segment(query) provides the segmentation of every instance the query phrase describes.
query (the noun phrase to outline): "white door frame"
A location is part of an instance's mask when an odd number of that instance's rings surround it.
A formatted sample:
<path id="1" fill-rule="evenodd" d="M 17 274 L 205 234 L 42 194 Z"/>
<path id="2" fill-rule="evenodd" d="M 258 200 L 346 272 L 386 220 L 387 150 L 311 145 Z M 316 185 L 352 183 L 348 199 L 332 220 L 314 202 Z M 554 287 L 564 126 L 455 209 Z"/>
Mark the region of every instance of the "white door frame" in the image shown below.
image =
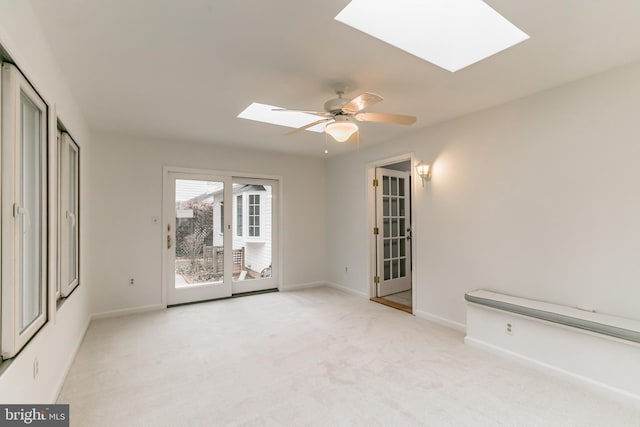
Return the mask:
<path id="1" fill-rule="evenodd" d="M 417 258 L 417 247 L 416 243 L 418 232 L 415 211 L 415 192 L 420 180 L 415 172 L 415 168 L 417 163 L 414 153 L 410 152 L 396 156 L 382 159 L 367 163 L 367 187 L 368 219 L 367 223 L 368 227 L 367 232 L 369 236 L 370 247 L 368 260 L 369 264 L 368 269 L 369 295 L 370 299 L 376 296 L 376 285 L 373 280 L 376 274 L 376 240 L 373 234 L 373 229 L 376 223 L 375 202 L 376 204 L 375 190 L 372 184 L 375 177 L 375 169 L 384 166 L 405 161 L 410 161 L 411 167 L 410 173 L 411 179 L 410 197 L 411 197 L 410 209 L 411 219 L 411 248 L 412 268 L 411 272 L 412 288 L 412 311 L 414 315 L 417 309 L 417 264 L 415 261 Z"/>
<path id="2" fill-rule="evenodd" d="M 284 279 L 282 237 L 284 231 L 282 210 L 283 176 L 223 170 L 208 169 L 163 165 L 162 186 L 162 211 L 160 227 L 161 273 L 162 280 L 161 293 L 161 305 L 167 308 L 167 297 L 169 282 L 168 270 L 166 267 L 168 260 L 168 254 L 166 248 L 166 236 L 167 234 L 166 225 L 168 221 L 167 205 L 170 198 L 168 189 L 170 182 L 169 173 L 180 173 L 198 175 L 209 175 L 233 178 L 264 179 L 277 181 L 278 187 L 276 193 L 272 195 L 276 200 L 272 201 L 278 217 L 272 220 L 277 223 L 277 233 L 273 241 L 273 247 L 272 258 L 274 275 L 277 275 L 277 287 L 281 292 Z M 231 225 L 232 215 L 225 216 L 225 226 Z M 172 203 L 176 201 L 171 200 Z"/>

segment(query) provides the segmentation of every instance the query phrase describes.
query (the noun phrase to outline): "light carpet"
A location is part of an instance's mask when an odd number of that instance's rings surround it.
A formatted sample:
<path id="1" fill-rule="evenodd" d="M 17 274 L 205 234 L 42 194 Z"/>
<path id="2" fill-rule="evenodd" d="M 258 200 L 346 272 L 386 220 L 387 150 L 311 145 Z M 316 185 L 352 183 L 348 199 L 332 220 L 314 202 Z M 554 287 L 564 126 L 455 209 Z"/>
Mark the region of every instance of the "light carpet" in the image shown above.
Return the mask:
<path id="1" fill-rule="evenodd" d="M 640 426 L 640 403 L 611 395 L 504 358 L 500 358 L 463 345 L 463 334 L 388 307 L 326 287 L 290 292 L 268 294 L 172 308 L 161 311 L 93 321 L 82 344 L 59 397 L 59 403 L 71 403 L 71 426 L 500 426 Z"/>

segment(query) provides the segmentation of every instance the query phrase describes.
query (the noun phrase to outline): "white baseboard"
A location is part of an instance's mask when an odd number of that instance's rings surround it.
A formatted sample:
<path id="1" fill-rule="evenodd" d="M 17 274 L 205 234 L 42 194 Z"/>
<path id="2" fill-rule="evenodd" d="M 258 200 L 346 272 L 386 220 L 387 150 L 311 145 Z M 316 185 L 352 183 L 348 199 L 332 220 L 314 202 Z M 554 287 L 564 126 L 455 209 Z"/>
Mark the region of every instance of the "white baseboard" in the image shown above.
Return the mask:
<path id="1" fill-rule="evenodd" d="M 465 344 L 499 356 L 505 357 L 523 362 L 543 369 L 554 373 L 564 377 L 572 379 L 593 387 L 615 393 L 624 397 L 629 398 L 635 401 L 640 401 L 640 396 L 581 375 L 570 372 L 553 365 L 548 364 L 505 349 L 485 342 L 480 340 L 469 337 L 464 337 Z"/>
<path id="2" fill-rule="evenodd" d="M 369 299 L 368 295 L 365 293 L 345 286 L 330 282 L 325 282 L 324 285 L 331 288 L 360 297 L 364 298 Z"/>
<path id="3" fill-rule="evenodd" d="M 115 317 L 126 315 L 146 312 L 165 309 L 167 308 L 166 305 L 160 304 L 153 304 L 155 305 L 150 305 L 132 308 L 114 310 L 96 313 L 91 316 L 91 320 Z"/>
<path id="4" fill-rule="evenodd" d="M 308 283 L 297 284 L 289 285 L 282 285 L 279 289 L 279 291 L 284 292 L 297 290 L 304 289 L 319 287 L 326 285 L 326 283 L 324 282 L 310 282 Z"/>
<path id="5" fill-rule="evenodd" d="M 71 368 L 82 343 L 90 325 L 91 319 L 89 316 L 86 321 L 84 326 L 83 331 L 72 350 L 71 355 L 68 359 L 61 373 L 60 378 L 58 381 L 51 398 L 49 401 L 53 404 L 56 403 L 65 381 Z"/>
<path id="6" fill-rule="evenodd" d="M 466 325 L 446 319 L 437 315 L 425 311 L 419 310 L 414 310 L 413 312 L 415 316 L 424 319 L 428 320 L 441 325 L 461 332 L 466 334 Z"/>

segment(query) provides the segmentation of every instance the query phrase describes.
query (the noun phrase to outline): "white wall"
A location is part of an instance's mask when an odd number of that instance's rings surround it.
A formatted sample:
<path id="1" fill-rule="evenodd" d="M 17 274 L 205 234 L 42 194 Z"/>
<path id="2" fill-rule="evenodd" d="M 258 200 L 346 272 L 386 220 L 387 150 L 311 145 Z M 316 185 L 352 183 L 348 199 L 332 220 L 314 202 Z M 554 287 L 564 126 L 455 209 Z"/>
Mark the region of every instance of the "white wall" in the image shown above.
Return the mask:
<path id="1" fill-rule="evenodd" d="M 87 279 L 89 270 L 85 252 L 91 244 L 87 238 L 86 217 L 90 216 L 89 193 L 85 185 L 87 172 L 91 167 L 88 161 L 90 150 L 89 132 L 81 112 L 76 105 L 47 42 L 41 31 L 39 23 L 28 1 L 0 0 L 0 43 L 5 48 L 51 108 L 55 102 L 58 115 L 81 148 L 81 246 L 80 285 L 40 331 L 20 353 L 0 376 L 0 403 L 46 403 L 54 401 L 88 324 L 91 286 Z M 37 380 L 33 380 L 33 364 L 36 357 L 39 361 L 39 375 Z"/>
<path id="2" fill-rule="evenodd" d="M 602 312 L 637 319 L 640 296 L 640 200 L 639 183 L 640 133 L 638 123 L 640 108 L 640 64 L 635 64 L 422 130 L 403 139 L 329 160 L 326 165 L 328 242 L 328 281 L 368 294 L 369 229 L 367 225 L 366 176 L 367 162 L 414 151 L 416 160 L 435 162 L 433 180 L 423 188 L 417 183 L 415 203 L 415 234 L 417 249 L 413 265 L 417 270 L 417 310 L 460 324 L 465 322 L 464 292 L 477 288 L 487 288 L 519 296 L 574 306 L 588 306 Z"/>
<path id="3" fill-rule="evenodd" d="M 325 193 L 323 160 L 289 156 L 281 154 L 202 144 L 146 140 L 114 135 L 94 134 L 95 147 L 92 153 L 94 160 L 90 185 L 95 195 L 93 209 L 91 236 L 94 244 L 90 255 L 95 286 L 94 311 L 103 312 L 161 304 L 161 280 L 163 236 L 160 223 L 153 224 L 152 217 L 161 218 L 162 202 L 162 177 L 163 165 L 240 172 L 247 176 L 254 174 L 282 176 L 282 227 L 280 231 L 283 255 L 283 282 L 285 286 L 321 281 L 326 277 L 325 212 L 324 207 Z M 127 286 L 130 276 L 136 279 L 136 286 Z"/>

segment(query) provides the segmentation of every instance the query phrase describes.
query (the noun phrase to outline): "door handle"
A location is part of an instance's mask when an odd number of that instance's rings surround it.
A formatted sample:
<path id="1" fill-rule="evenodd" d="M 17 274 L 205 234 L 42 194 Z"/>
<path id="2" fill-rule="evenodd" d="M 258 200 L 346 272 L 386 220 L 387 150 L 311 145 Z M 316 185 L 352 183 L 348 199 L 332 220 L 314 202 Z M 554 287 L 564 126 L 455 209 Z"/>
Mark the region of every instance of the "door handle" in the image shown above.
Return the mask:
<path id="1" fill-rule="evenodd" d="M 170 235 L 167 235 L 167 249 L 170 249 L 172 245 L 172 240 Z"/>

